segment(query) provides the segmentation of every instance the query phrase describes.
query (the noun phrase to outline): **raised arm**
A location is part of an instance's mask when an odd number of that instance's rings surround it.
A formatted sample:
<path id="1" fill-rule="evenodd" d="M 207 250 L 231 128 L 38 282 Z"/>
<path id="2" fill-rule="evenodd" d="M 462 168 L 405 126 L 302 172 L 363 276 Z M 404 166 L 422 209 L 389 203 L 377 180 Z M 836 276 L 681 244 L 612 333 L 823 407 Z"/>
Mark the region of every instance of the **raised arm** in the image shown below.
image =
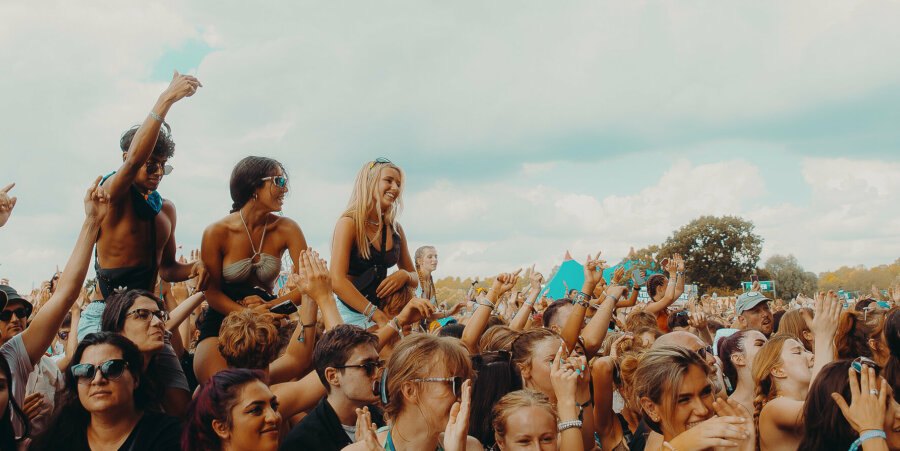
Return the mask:
<path id="1" fill-rule="evenodd" d="M 487 325 L 489 319 L 494 309 L 494 306 L 502 294 L 512 289 L 518 279 L 518 274 L 522 271 L 520 269 L 511 274 L 505 273 L 499 275 L 495 278 L 487 295 L 487 300 L 483 303 L 479 303 L 472 317 L 467 323 L 463 331 L 462 337 L 462 341 L 468 348 L 472 352 L 476 352 L 478 348 L 477 344 Z"/>
<path id="2" fill-rule="evenodd" d="M 530 290 L 528 297 L 516 313 L 509 325 L 510 328 L 514 330 L 523 330 L 526 324 L 534 307 L 534 304 L 541 293 L 541 283 L 543 280 L 543 276 L 538 272 L 532 270 L 530 276 L 529 275 Z"/>
<path id="3" fill-rule="evenodd" d="M 6 224 L 17 201 L 17 197 L 10 197 L 8 193 L 16 184 L 12 183 L 0 190 L 0 227 Z"/>
<path id="4" fill-rule="evenodd" d="M 67 312 L 78 298 L 90 262 L 92 250 L 100 229 L 100 224 L 108 212 L 109 196 L 99 184 L 102 177 L 98 177 L 88 190 L 84 200 L 85 212 L 85 219 L 83 223 L 73 251 L 61 276 L 56 290 L 35 316 L 32 322 L 22 333 L 22 340 L 32 364 L 36 364 L 52 342 Z"/>
<path id="5" fill-rule="evenodd" d="M 832 290 L 825 295 L 823 299 L 816 303 L 815 315 L 811 324 L 811 328 L 814 338 L 814 363 L 810 380 L 814 381 L 818 373 L 823 367 L 835 359 L 834 338 L 838 325 L 842 309 L 842 303 L 837 294 Z"/>
<path id="6" fill-rule="evenodd" d="M 126 153 L 124 163 L 108 181 L 106 189 L 112 202 L 117 202 L 126 196 L 130 187 L 142 166 L 146 164 L 156 143 L 163 121 L 172 105 L 180 99 L 193 95 L 198 87 L 202 86 L 194 76 L 179 74 L 176 70 L 169 86 L 159 97 L 142 124 L 136 132 Z"/>
<path id="7" fill-rule="evenodd" d="M 669 274 L 668 282 L 664 296 L 659 301 L 652 301 L 643 309 L 647 312 L 655 315 L 665 309 L 677 299 L 676 292 L 677 279 L 678 277 L 677 270 L 678 266 L 674 258 L 670 259 L 666 269 Z M 681 283 L 682 288 L 681 290 L 683 293 L 683 279 Z M 677 296 L 681 296 L 679 292 Z"/>
<path id="8" fill-rule="evenodd" d="M 586 309 L 589 305 L 589 296 L 602 278 L 602 274 L 606 262 L 600 259 L 600 251 L 596 256 L 592 258 L 589 254 L 584 265 L 584 283 L 580 291 L 576 296 L 574 301 L 575 305 L 566 322 L 561 333 L 563 339 L 567 349 L 572 350 L 584 324 L 584 320 Z"/>
<path id="9" fill-rule="evenodd" d="M 584 340 L 585 352 L 585 356 L 594 356 L 601 347 L 609 328 L 609 324 L 615 311 L 616 301 L 623 293 L 627 288 L 623 286 L 610 286 L 605 293 L 606 297 L 600 302 L 596 312 L 582 332 Z"/>

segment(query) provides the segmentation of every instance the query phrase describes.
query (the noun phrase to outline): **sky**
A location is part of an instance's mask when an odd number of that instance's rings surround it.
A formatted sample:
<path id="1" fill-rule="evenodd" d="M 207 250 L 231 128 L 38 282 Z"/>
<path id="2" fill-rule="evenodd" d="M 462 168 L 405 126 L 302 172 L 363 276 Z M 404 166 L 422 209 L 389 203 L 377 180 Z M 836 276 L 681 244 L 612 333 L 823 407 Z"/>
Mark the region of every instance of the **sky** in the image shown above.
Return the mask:
<path id="1" fill-rule="evenodd" d="M 807 270 L 820 272 L 846 265 L 880 265 L 900 258 L 900 126 L 900 1 L 598 1 L 552 2 L 517 1 L 267 2 L 65 2 L 0 2 L 0 88 L 6 107 L 0 110 L 0 184 L 16 182 L 17 207 L 0 233 L 0 275 L 25 292 L 65 264 L 84 216 L 80 198 L 94 177 L 114 171 L 122 161 L 118 143 L 122 131 L 142 121 L 176 71 L 196 75 L 204 85 L 195 96 L 176 102 L 167 116 L 176 144 L 173 173 L 165 178 L 159 191 L 177 206 L 176 238 L 184 253 L 198 247 L 203 229 L 230 211 L 228 180 L 234 164 L 248 154 L 277 158 L 289 170 L 291 190 L 283 213 L 299 222 L 311 247 L 328 257 L 334 224 L 345 207 L 356 171 L 375 157 L 388 157 L 407 173 L 402 223 L 412 249 L 425 244 L 436 246 L 440 262 L 435 276 L 484 276 L 533 265 L 547 274 L 568 249 L 577 259 L 597 250 L 616 262 L 630 249 L 661 243 L 679 227 L 702 215 L 737 215 L 754 222 L 764 241 L 762 257 L 793 253 Z"/>

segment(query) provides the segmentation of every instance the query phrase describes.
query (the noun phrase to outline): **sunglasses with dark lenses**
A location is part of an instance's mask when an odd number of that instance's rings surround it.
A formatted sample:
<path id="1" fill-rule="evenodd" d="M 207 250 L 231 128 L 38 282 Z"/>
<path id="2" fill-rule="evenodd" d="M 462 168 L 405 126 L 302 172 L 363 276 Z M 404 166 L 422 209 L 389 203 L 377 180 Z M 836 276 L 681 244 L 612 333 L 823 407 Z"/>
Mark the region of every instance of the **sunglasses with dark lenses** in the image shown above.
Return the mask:
<path id="1" fill-rule="evenodd" d="M 370 361 L 360 364 L 350 365 L 334 366 L 333 368 L 337 369 L 356 368 L 363 368 L 368 376 L 372 376 L 375 372 L 376 369 L 380 369 L 384 366 L 385 362 L 384 360 L 379 360 L 375 361 Z"/>
<path id="2" fill-rule="evenodd" d="M 169 175 L 173 170 L 172 166 L 164 163 L 154 162 L 148 162 L 145 167 L 148 174 L 155 174 L 158 170 L 162 169 L 163 175 Z"/>
<path id="3" fill-rule="evenodd" d="M 128 365 L 126 361 L 122 359 L 111 359 L 99 365 L 87 364 L 79 364 L 71 366 L 71 372 L 80 384 L 90 384 L 93 380 L 98 369 L 103 377 L 108 380 L 115 380 L 121 377 Z"/>
<path id="4" fill-rule="evenodd" d="M 27 311 L 21 307 L 14 310 L 6 310 L 0 311 L 0 321 L 6 322 L 10 321 L 14 313 L 17 318 L 21 319 L 27 317 Z"/>
<path id="5" fill-rule="evenodd" d="M 851 368 L 858 373 L 861 373 L 863 364 L 875 370 L 876 375 L 880 374 L 882 368 L 872 360 L 868 358 L 864 357 L 858 357 L 851 362 Z"/>
<path id="6" fill-rule="evenodd" d="M 285 187 L 287 182 L 287 178 L 283 176 L 270 176 L 262 178 L 263 181 L 272 180 L 273 183 L 278 187 L 283 188 Z"/>
<path id="7" fill-rule="evenodd" d="M 69 331 L 59 331 L 57 334 L 60 340 L 67 340 L 69 335 Z"/>
<path id="8" fill-rule="evenodd" d="M 458 376 L 454 377 L 438 378 L 432 378 L 412 379 L 411 382 L 437 382 L 450 383 L 453 393 L 456 398 L 461 398 L 461 388 L 465 378 Z"/>
<path id="9" fill-rule="evenodd" d="M 707 355 L 714 356 L 712 348 L 712 346 L 706 346 L 701 348 L 696 351 L 705 361 L 707 357 Z"/>
<path id="10" fill-rule="evenodd" d="M 149 322 L 152 316 L 154 316 L 164 323 L 168 321 L 168 313 L 163 310 L 154 310 L 139 308 L 126 313 L 126 316 L 134 316 L 136 319 Z"/>

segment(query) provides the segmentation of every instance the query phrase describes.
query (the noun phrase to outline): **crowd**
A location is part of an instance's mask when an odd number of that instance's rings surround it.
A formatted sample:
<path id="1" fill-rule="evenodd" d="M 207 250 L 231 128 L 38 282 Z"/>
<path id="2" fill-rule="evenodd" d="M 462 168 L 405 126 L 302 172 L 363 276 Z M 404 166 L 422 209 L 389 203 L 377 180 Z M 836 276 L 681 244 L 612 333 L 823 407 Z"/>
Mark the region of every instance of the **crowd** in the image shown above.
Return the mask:
<path id="1" fill-rule="evenodd" d="M 620 267 L 606 281 L 600 252 L 584 259 L 584 283 L 560 299 L 547 299 L 543 276 L 532 268 L 496 275 L 486 291 L 469 290 L 466 301 L 449 306 L 437 298 L 433 276 L 438 264 L 437 249 L 426 245 L 410 253 L 406 231 L 398 224 L 406 178 L 401 168 L 383 157 L 364 163 L 358 172 L 346 210 L 336 221 L 329 263 L 308 247 L 299 223 L 279 214 L 290 185 L 287 169 L 274 159 L 250 156 L 236 164 L 230 178 L 231 211 L 205 228 L 200 249 L 177 259 L 175 206 L 157 192 L 175 150 L 165 115 L 174 104 L 202 87 L 195 77 L 177 74 L 142 123 L 121 136 L 122 163 L 114 173 L 94 180 L 84 197 L 84 219 L 68 263 L 40 288 L 24 297 L 6 283 L 0 286 L 0 449 L 145 450 L 567 450 L 885 450 L 900 450 L 900 309 L 900 289 L 891 289 L 891 298 L 841 300 L 833 291 L 777 303 L 755 288 L 732 298 L 702 296 L 681 305 L 675 302 L 684 292 L 686 261 L 679 255 L 668 256 L 660 274 L 627 273 Z M 8 221 L 17 202 L 10 185 L 0 191 L 0 227 Z M 285 286 L 276 285 L 285 253 L 293 263 Z M 84 285 L 91 258 L 98 278 L 89 290 Z M 643 289 L 651 301 L 637 302 Z"/>

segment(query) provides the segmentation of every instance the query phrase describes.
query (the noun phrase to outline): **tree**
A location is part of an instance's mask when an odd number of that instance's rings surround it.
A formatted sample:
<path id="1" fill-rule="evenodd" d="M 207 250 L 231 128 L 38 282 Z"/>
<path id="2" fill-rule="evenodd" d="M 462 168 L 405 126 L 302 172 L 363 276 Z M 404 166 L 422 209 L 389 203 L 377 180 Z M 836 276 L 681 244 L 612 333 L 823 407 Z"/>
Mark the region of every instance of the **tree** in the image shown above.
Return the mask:
<path id="1" fill-rule="evenodd" d="M 679 229 L 660 246 L 657 258 L 670 257 L 679 252 L 685 259 L 687 281 L 709 287 L 734 287 L 747 278 L 758 263 L 763 241 L 761 237 L 753 233 L 754 227 L 753 223 L 738 217 L 728 216 L 721 217 L 703 216 L 692 221 Z"/>
<path id="2" fill-rule="evenodd" d="M 818 284 L 818 278 L 814 273 L 805 271 L 793 255 L 784 256 L 782 255 L 775 255 L 766 260 L 765 266 L 765 270 L 769 272 L 774 280 L 777 293 L 784 299 L 794 299 L 800 292 L 811 297 L 817 288 Z"/>

